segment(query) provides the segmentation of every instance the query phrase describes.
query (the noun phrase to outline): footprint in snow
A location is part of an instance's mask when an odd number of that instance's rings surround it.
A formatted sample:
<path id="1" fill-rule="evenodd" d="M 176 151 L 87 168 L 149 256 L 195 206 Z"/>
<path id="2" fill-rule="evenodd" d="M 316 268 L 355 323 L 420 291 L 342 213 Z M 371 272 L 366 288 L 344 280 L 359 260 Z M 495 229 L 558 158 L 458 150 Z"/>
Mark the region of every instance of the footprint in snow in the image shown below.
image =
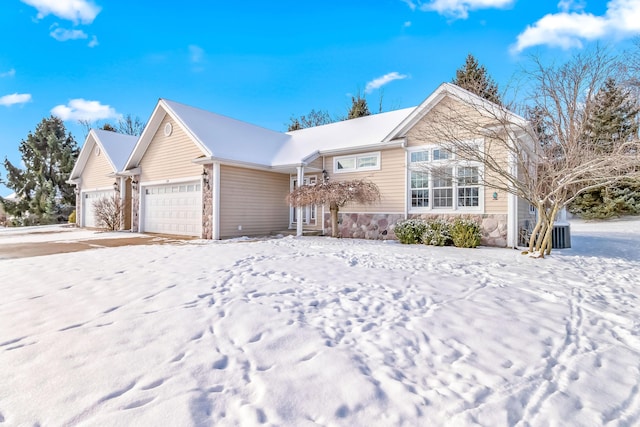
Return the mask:
<path id="1" fill-rule="evenodd" d="M 135 401 L 127 405 L 122 408 L 123 410 L 127 410 L 141 407 L 147 404 L 156 398 L 154 397 L 149 397 L 151 398 L 147 398 Z"/>
<path id="2" fill-rule="evenodd" d="M 224 355 L 222 358 L 213 363 L 212 368 L 218 370 L 223 370 L 227 368 L 228 364 L 228 356 Z"/>
<path id="3" fill-rule="evenodd" d="M 164 379 L 159 379 L 155 381 L 154 381 L 149 384 L 145 386 L 141 387 L 141 390 L 150 390 L 158 387 L 164 383 Z"/>

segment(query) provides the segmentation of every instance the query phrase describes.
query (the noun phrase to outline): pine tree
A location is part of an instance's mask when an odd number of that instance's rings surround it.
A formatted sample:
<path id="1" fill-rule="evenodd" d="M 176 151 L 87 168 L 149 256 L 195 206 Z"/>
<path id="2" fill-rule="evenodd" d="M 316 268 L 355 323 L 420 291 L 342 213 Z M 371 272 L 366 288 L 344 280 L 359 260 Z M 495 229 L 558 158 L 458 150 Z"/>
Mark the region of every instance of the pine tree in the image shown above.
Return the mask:
<path id="1" fill-rule="evenodd" d="M 486 68 L 480 65 L 477 60 L 472 54 L 468 54 L 464 65 L 456 71 L 456 76 L 452 81 L 452 83 L 494 103 L 501 105 L 502 101 L 498 90 L 498 86 L 488 74 Z"/>
<path id="2" fill-rule="evenodd" d="M 352 104 L 348 111 L 347 119 L 351 119 L 371 115 L 365 96 L 364 98 L 359 92 L 356 96 L 352 96 Z"/>
<path id="3" fill-rule="evenodd" d="M 5 157 L 4 166 L 7 171 L 6 186 L 15 191 L 18 201 L 14 202 L 0 198 L 0 202 L 8 213 L 24 223 L 37 224 L 43 224 L 52 222 L 58 219 L 62 221 L 75 204 L 75 196 L 73 187 L 66 182 L 77 158 L 79 150 L 73 136 L 67 133 L 64 125 L 61 119 L 52 116 L 42 120 L 37 126 L 35 132 L 29 133 L 26 139 L 21 141 L 19 148 L 24 169 L 15 166 Z"/>
<path id="4" fill-rule="evenodd" d="M 638 117 L 640 109 L 630 92 L 617 83 L 614 78 L 608 77 L 597 93 L 586 119 L 584 143 L 595 145 L 599 153 L 606 154 L 610 153 L 617 142 L 631 140 L 638 137 Z M 606 218 L 623 215 L 640 213 L 640 182 L 629 180 L 625 180 L 615 187 L 607 187 L 597 188 L 578 196 L 569 208 L 571 212 L 585 218 Z"/>

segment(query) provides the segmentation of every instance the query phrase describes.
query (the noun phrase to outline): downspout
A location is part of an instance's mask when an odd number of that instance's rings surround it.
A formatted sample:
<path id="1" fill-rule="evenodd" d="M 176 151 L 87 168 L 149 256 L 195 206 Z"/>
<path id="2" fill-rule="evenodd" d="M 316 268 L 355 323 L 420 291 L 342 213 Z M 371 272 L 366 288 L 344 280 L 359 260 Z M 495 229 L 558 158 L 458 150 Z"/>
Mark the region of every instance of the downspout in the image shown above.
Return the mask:
<path id="1" fill-rule="evenodd" d="M 303 206 L 296 206 L 297 211 L 296 234 L 296 236 L 303 236 Z M 298 186 L 302 186 L 304 182 L 304 167 L 305 166 L 301 165 L 297 167 L 297 178 Z"/>
<path id="2" fill-rule="evenodd" d="M 516 195 L 511 192 L 509 192 L 507 196 L 507 247 L 509 247 L 517 249 L 517 235 L 518 213 L 518 199 Z M 515 179 L 518 179 L 518 174 L 517 165 L 514 153 L 511 151 L 509 152 L 508 165 L 510 172 Z M 510 143 L 515 144 L 513 140 Z M 511 188 L 513 190 L 512 185 Z"/>
<path id="3" fill-rule="evenodd" d="M 401 147 L 404 149 L 405 154 L 404 163 L 404 220 L 408 219 L 408 208 L 409 210 L 408 204 L 409 200 L 408 196 L 409 192 L 408 184 L 409 184 L 408 178 L 409 172 L 409 165 L 408 158 L 409 154 L 407 144 L 407 140 L 405 136 L 403 143 L 402 141 Z"/>
<path id="4" fill-rule="evenodd" d="M 212 195 L 212 240 L 221 240 L 220 231 L 220 162 L 214 162 L 212 166 L 213 166 L 212 177 L 212 186 L 211 186 L 213 194 Z"/>

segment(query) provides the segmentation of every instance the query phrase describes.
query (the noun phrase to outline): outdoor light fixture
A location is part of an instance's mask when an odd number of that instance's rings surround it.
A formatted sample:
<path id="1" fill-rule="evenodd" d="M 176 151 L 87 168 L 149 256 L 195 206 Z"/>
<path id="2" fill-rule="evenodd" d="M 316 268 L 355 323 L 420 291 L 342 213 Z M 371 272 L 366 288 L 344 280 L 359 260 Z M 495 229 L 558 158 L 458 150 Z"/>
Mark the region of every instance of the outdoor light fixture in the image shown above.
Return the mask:
<path id="1" fill-rule="evenodd" d="M 202 175 L 203 183 L 205 184 L 209 184 L 209 179 L 208 174 L 206 169 L 203 169 Z"/>
<path id="2" fill-rule="evenodd" d="M 493 200 L 497 200 L 498 198 L 498 193 L 494 191 L 492 196 L 493 198 Z"/>
<path id="3" fill-rule="evenodd" d="M 329 180 L 329 174 L 327 170 L 323 170 L 322 173 L 323 174 L 323 178 L 324 182 L 328 182 Z"/>
<path id="4" fill-rule="evenodd" d="M 77 196 L 80 192 L 79 187 L 76 186 L 74 189 L 74 192 Z"/>
<path id="5" fill-rule="evenodd" d="M 137 180 L 133 180 L 131 181 L 132 187 L 132 189 L 135 191 L 137 191 L 138 187 L 138 182 Z"/>
<path id="6" fill-rule="evenodd" d="M 119 192 L 120 191 L 119 189 L 119 185 L 117 181 L 113 183 L 113 188 L 115 192 Z"/>

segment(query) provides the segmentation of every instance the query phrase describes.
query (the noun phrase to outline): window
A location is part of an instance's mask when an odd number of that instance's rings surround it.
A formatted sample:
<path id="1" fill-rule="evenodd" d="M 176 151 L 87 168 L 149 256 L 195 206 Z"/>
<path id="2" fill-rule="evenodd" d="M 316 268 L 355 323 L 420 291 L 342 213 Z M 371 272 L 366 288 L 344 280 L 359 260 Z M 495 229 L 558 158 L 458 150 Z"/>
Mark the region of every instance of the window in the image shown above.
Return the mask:
<path id="1" fill-rule="evenodd" d="M 444 208 L 453 206 L 453 196 L 452 173 L 452 168 L 443 168 L 441 169 L 434 170 L 433 185 L 433 208 Z"/>
<path id="2" fill-rule="evenodd" d="M 410 153 L 410 161 L 411 163 L 424 162 L 429 161 L 429 153 L 428 149 L 423 151 L 414 151 Z"/>
<path id="3" fill-rule="evenodd" d="M 451 158 L 451 152 L 448 150 L 442 148 L 438 148 L 433 150 L 433 160 L 435 161 L 446 160 Z"/>
<path id="4" fill-rule="evenodd" d="M 479 207 L 479 178 L 478 167 L 474 166 L 475 167 L 458 167 L 458 207 Z"/>
<path id="5" fill-rule="evenodd" d="M 371 170 L 380 170 L 380 152 L 375 153 L 370 153 L 348 156 L 343 156 L 334 158 L 334 171 L 337 173 L 353 172 Z"/>
<path id="6" fill-rule="evenodd" d="M 481 163 L 456 158 L 451 150 L 437 146 L 425 146 L 409 149 L 408 158 L 409 167 L 408 176 L 408 189 L 410 201 L 409 209 L 418 212 L 441 210 L 446 211 L 454 211 L 458 210 L 477 211 L 482 207 L 484 194 L 480 185 Z M 480 149 L 482 144 L 475 140 L 470 142 Z"/>
<path id="7" fill-rule="evenodd" d="M 411 207 L 429 207 L 429 174 L 426 172 L 415 171 L 411 171 Z"/>

